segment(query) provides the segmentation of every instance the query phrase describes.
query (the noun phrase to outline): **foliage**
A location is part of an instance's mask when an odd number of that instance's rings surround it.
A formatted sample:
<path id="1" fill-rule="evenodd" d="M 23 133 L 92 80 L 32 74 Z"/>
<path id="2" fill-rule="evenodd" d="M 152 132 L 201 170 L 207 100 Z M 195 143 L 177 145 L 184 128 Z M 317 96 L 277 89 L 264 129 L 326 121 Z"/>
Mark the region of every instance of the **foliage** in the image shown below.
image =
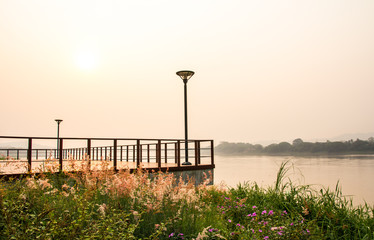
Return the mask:
<path id="1" fill-rule="evenodd" d="M 198 239 L 202 240 L 215 239 L 373 239 L 374 222 L 373 217 L 374 209 L 367 205 L 354 208 L 351 202 L 343 198 L 338 184 L 334 192 L 329 189 L 314 193 L 308 186 L 294 186 L 291 182 L 282 182 L 289 168 L 288 162 L 282 164 L 277 176 L 276 185 L 267 189 L 260 188 L 257 184 L 243 183 L 234 188 L 228 189 L 221 186 L 209 186 L 205 183 L 195 187 L 194 182 L 184 182 L 168 173 L 150 173 L 140 170 L 132 175 L 127 170 L 115 174 L 111 171 L 89 171 L 73 174 L 49 174 L 39 177 L 32 177 L 5 182 L 0 182 L 0 239 Z"/>
<path id="2" fill-rule="evenodd" d="M 351 140 L 343 142 L 333 142 L 329 141 L 323 142 L 317 142 L 313 143 L 309 142 L 305 142 L 299 138 L 294 140 L 291 144 L 287 142 L 282 142 L 278 144 L 271 144 L 265 147 L 258 144 L 254 145 L 247 143 L 235 143 L 223 142 L 218 145 L 215 149 L 217 153 L 232 155 L 239 155 L 262 154 L 320 154 L 353 153 L 374 153 L 374 138 L 369 138 L 367 142 L 359 139 L 355 141 Z"/>

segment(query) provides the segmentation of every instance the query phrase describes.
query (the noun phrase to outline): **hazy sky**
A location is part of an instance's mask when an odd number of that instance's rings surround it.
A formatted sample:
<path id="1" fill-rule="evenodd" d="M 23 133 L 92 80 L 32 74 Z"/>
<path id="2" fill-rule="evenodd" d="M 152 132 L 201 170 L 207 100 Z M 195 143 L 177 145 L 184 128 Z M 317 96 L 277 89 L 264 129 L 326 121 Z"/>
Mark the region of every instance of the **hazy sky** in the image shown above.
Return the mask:
<path id="1" fill-rule="evenodd" d="M 185 69 L 194 70 L 195 74 L 188 83 L 189 134 L 191 138 L 253 142 L 263 140 L 321 139 L 348 133 L 365 133 L 374 131 L 374 0 L 285 0 L 279 1 L 253 0 L 135 0 L 131 1 L 87 0 L 0 0 L 0 135 L 41 136 L 56 136 L 55 118 L 62 118 L 61 137 L 184 138 L 183 82 L 174 72 Z"/>

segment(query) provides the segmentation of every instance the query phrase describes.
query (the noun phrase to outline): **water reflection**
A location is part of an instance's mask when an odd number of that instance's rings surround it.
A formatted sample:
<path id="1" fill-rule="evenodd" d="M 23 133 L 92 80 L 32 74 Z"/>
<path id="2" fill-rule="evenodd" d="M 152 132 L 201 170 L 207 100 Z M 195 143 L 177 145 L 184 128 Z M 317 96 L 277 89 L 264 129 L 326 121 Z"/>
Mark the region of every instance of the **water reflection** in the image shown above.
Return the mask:
<path id="1" fill-rule="evenodd" d="M 342 156 L 316 157 L 297 157 L 275 156 L 242 156 L 238 157 L 226 156 L 216 156 L 215 183 L 225 182 L 228 186 L 235 187 L 238 183 L 247 181 L 254 182 L 264 187 L 275 184 L 276 175 L 281 163 L 288 160 L 293 164 L 293 168 L 289 172 L 287 176 L 292 181 L 297 184 L 308 184 L 313 185 L 315 189 L 319 189 L 323 187 L 335 189 L 337 182 L 342 187 L 342 191 L 344 195 L 353 197 L 354 204 L 362 204 L 366 201 L 370 205 L 374 205 L 374 155 L 346 155 Z"/>

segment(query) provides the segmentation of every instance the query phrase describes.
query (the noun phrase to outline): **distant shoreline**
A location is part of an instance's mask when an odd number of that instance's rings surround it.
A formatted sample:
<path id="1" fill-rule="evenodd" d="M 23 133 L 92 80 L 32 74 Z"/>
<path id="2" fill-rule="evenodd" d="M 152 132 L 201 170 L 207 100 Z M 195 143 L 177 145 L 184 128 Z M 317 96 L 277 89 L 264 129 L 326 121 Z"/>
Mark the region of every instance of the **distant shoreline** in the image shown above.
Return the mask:
<path id="1" fill-rule="evenodd" d="M 303 157 L 324 157 L 345 156 L 349 156 L 360 155 L 358 156 L 373 155 L 374 158 L 374 152 L 354 152 L 334 153 L 284 153 L 279 153 L 275 154 L 265 153 L 229 153 L 215 152 L 216 157 L 217 156 L 231 156 L 235 157 L 250 156 L 282 156 Z"/>
<path id="2" fill-rule="evenodd" d="M 305 142 L 301 139 L 296 139 L 291 143 L 285 142 L 271 144 L 267 146 L 263 146 L 259 144 L 241 143 L 222 142 L 215 147 L 216 154 L 224 155 L 255 156 L 332 156 L 361 155 L 374 154 L 374 137 L 370 137 L 367 141 L 356 139 L 358 140 L 351 140 L 343 142 L 317 142 L 313 143 L 309 142 Z"/>

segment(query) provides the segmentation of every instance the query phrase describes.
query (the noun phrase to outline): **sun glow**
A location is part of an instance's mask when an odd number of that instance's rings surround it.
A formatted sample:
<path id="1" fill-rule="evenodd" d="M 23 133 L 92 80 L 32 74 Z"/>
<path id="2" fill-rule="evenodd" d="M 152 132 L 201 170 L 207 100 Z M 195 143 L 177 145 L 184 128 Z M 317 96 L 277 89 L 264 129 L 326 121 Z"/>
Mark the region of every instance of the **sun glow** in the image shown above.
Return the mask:
<path id="1" fill-rule="evenodd" d="M 78 52 L 75 56 L 75 63 L 80 69 L 85 70 L 93 70 L 97 65 L 97 57 L 94 53 L 86 51 L 80 51 L 82 52 Z"/>

